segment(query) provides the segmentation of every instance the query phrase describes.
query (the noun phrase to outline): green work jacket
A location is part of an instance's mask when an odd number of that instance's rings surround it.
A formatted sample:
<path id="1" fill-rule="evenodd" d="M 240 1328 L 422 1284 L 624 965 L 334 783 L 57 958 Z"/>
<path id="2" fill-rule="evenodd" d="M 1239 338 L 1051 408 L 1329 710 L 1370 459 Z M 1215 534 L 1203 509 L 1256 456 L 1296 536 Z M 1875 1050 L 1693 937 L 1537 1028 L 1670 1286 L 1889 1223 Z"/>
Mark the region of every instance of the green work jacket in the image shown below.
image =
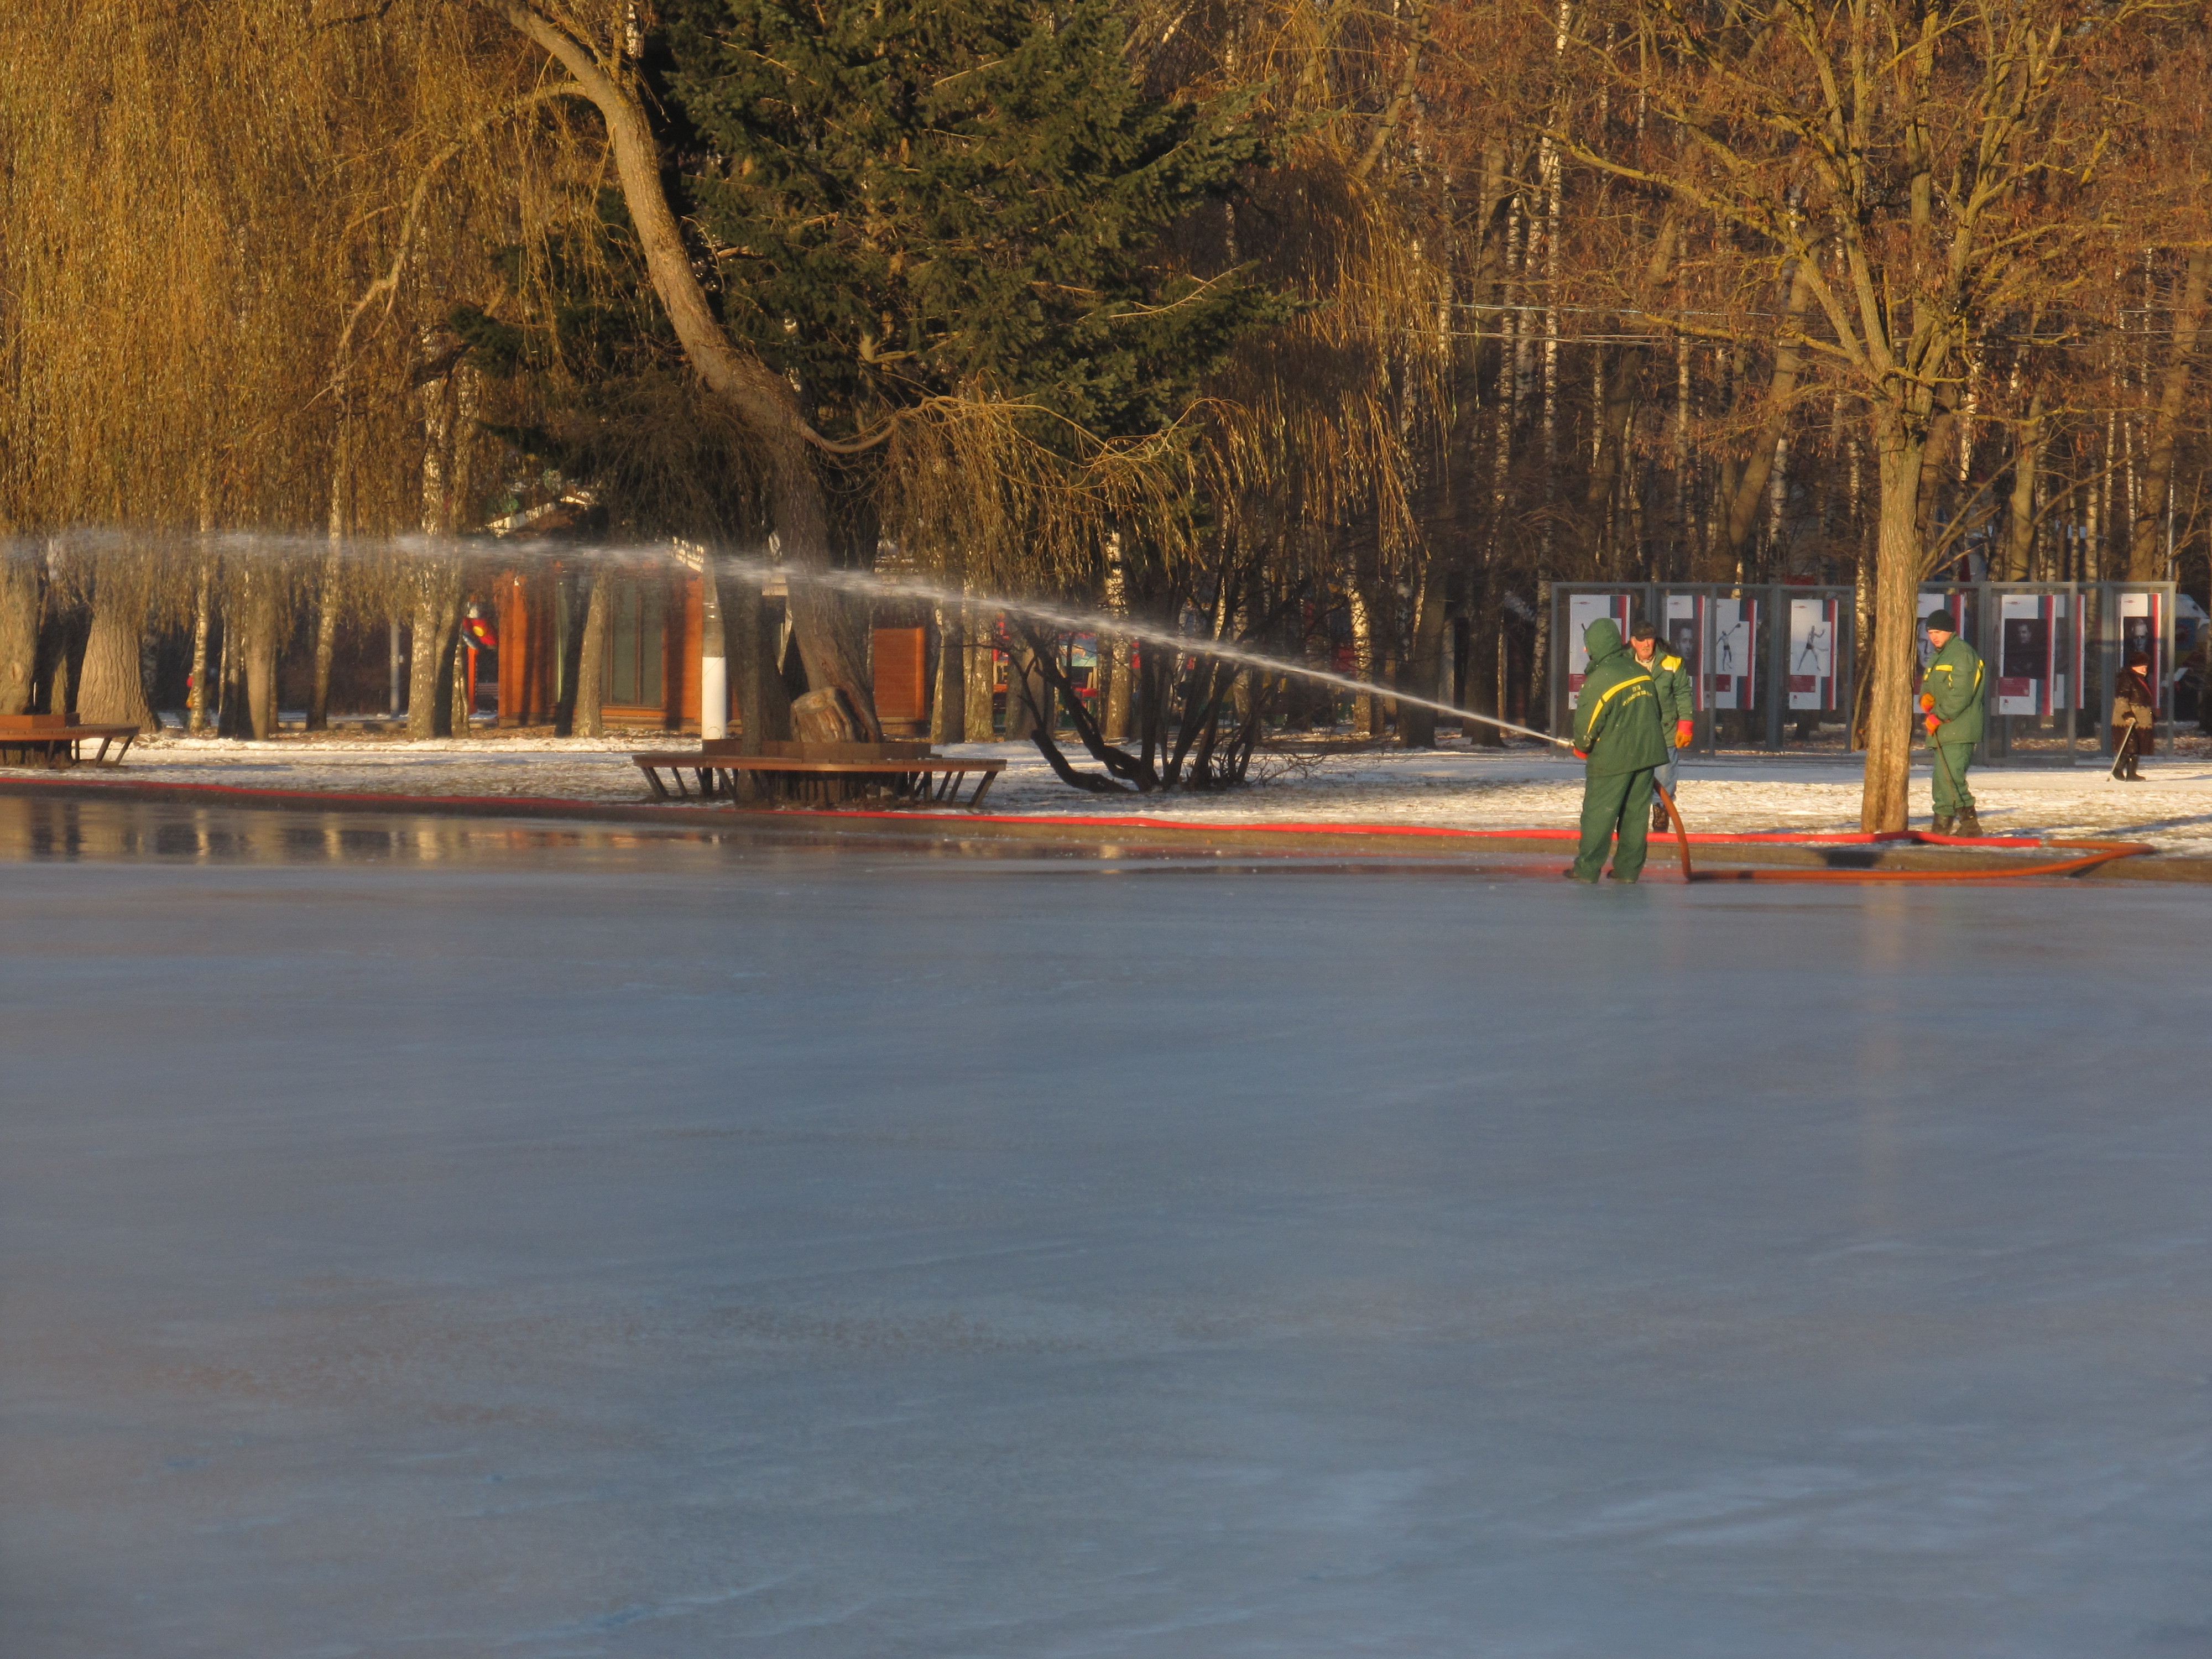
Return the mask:
<path id="1" fill-rule="evenodd" d="M 1663 734 L 1670 739 L 1678 722 L 1694 719 L 1695 712 L 1691 684 L 1681 657 L 1668 653 L 1662 645 L 1656 650 L 1647 670 L 1653 678 Z"/>
<path id="2" fill-rule="evenodd" d="M 1948 746 L 1978 743 L 1984 734 L 1984 662 L 1973 648 L 1956 635 L 1935 654 L 1923 678 L 1921 691 L 1934 699 L 1933 712 L 1942 724 L 1932 740 Z"/>
<path id="3" fill-rule="evenodd" d="M 1576 710 L 1574 747 L 1586 754 L 1588 775 L 1612 775 L 1662 766 L 1668 759 L 1668 745 L 1659 720 L 1659 704 L 1653 677 L 1634 657 L 1611 619 L 1601 619 L 1589 624 L 1584 634 L 1589 660 Z"/>

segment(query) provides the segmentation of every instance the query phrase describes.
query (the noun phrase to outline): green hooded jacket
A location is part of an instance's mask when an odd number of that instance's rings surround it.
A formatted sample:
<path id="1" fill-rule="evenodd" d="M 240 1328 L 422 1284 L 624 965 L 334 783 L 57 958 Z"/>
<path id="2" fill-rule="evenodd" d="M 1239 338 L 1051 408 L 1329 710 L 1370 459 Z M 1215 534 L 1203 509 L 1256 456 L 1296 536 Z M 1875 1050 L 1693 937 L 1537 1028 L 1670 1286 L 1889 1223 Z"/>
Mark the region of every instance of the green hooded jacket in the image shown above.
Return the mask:
<path id="1" fill-rule="evenodd" d="M 1692 691 L 1683 659 L 1671 651 L 1664 640 L 1657 641 L 1648 671 L 1654 680 L 1663 735 L 1671 740 L 1677 722 L 1696 717 Z"/>
<path id="2" fill-rule="evenodd" d="M 1933 740 L 1947 746 L 1977 744 L 1984 735 L 1984 668 L 1978 653 L 1956 634 L 1935 655 L 1923 679 L 1922 692 L 1934 699 L 1933 712 L 1942 724 Z"/>
<path id="3" fill-rule="evenodd" d="M 1588 756 L 1587 774 L 1595 776 L 1662 767 L 1668 760 L 1668 745 L 1659 721 L 1659 706 L 1652 675 L 1636 660 L 1613 621 L 1601 618 L 1586 628 L 1585 641 L 1589 659 L 1587 675 L 1580 690 L 1575 719 L 1575 747 Z"/>

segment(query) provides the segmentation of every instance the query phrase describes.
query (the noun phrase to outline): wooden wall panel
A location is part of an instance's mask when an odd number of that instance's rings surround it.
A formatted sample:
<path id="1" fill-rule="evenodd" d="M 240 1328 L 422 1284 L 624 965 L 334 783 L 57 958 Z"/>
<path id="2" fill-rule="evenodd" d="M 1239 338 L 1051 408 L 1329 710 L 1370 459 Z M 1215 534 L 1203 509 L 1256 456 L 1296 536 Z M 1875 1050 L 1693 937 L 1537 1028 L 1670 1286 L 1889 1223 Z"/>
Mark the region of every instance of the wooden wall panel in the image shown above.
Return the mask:
<path id="1" fill-rule="evenodd" d="M 927 672 L 927 630 L 921 627 L 874 629 L 872 635 L 873 651 L 872 674 L 878 715 L 890 735 L 896 726 L 901 735 L 910 735 L 916 726 L 926 732 L 928 716 Z"/>

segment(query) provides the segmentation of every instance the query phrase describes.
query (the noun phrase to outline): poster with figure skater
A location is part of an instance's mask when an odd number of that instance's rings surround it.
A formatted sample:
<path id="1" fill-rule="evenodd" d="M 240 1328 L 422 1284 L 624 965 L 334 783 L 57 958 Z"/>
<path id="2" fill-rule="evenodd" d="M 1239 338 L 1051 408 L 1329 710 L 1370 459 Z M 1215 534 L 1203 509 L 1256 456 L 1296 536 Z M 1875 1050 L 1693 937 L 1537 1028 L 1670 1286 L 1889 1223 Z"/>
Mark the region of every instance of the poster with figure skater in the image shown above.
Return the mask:
<path id="1" fill-rule="evenodd" d="M 1754 660 L 1757 602 L 1752 599 L 1717 599 L 1711 601 L 1711 668 L 1712 706 L 1717 709 L 1751 709 L 1756 706 L 1756 664 Z"/>
<path id="2" fill-rule="evenodd" d="M 1663 601 L 1663 629 L 1668 649 L 1682 661 L 1692 688 L 1693 709 L 1701 714 L 1710 706 L 1709 678 L 1705 672 L 1705 599 L 1700 595 L 1668 595 Z"/>
<path id="3" fill-rule="evenodd" d="M 1788 708 L 1793 710 L 1832 710 L 1838 707 L 1835 660 L 1839 601 L 1832 599 L 1792 599 L 1790 602 Z"/>
<path id="4" fill-rule="evenodd" d="M 1587 675 L 1588 653 L 1583 635 L 1590 623 L 1601 619 L 1613 619 L 1625 641 L 1631 626 L 1631 597 L 1625 593 L 1581 593 L 1569 595 L 1567 607 L 1567 708 L 1577 708 L 1580 689 Z"/>
<path id="5" fill-rule="evenodd" d="M 1999 636 L 1993 712 L 2002 715 L 2041 716 L 2069 708 L 2069 685 L 2061 645 L 2069 618 L 2068 596 L 2051 594 L 2003 594 L 1999 596 Z"/>

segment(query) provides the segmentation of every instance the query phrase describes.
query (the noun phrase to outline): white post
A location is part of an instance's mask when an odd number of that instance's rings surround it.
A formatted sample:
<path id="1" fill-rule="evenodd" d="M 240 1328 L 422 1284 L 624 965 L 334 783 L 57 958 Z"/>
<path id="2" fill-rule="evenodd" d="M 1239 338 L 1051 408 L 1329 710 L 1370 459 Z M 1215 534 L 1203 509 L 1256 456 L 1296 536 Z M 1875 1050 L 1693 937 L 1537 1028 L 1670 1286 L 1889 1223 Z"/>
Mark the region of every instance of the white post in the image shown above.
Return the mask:
<path id="1" fill-rule="evenodd" d="M 699 561 L 702 587 L 701 730 L 702 740 L 725 738 L 727 735 L 728 686 L 726 635 L 720 604 L 714 557 L 708 552 Z"/>

